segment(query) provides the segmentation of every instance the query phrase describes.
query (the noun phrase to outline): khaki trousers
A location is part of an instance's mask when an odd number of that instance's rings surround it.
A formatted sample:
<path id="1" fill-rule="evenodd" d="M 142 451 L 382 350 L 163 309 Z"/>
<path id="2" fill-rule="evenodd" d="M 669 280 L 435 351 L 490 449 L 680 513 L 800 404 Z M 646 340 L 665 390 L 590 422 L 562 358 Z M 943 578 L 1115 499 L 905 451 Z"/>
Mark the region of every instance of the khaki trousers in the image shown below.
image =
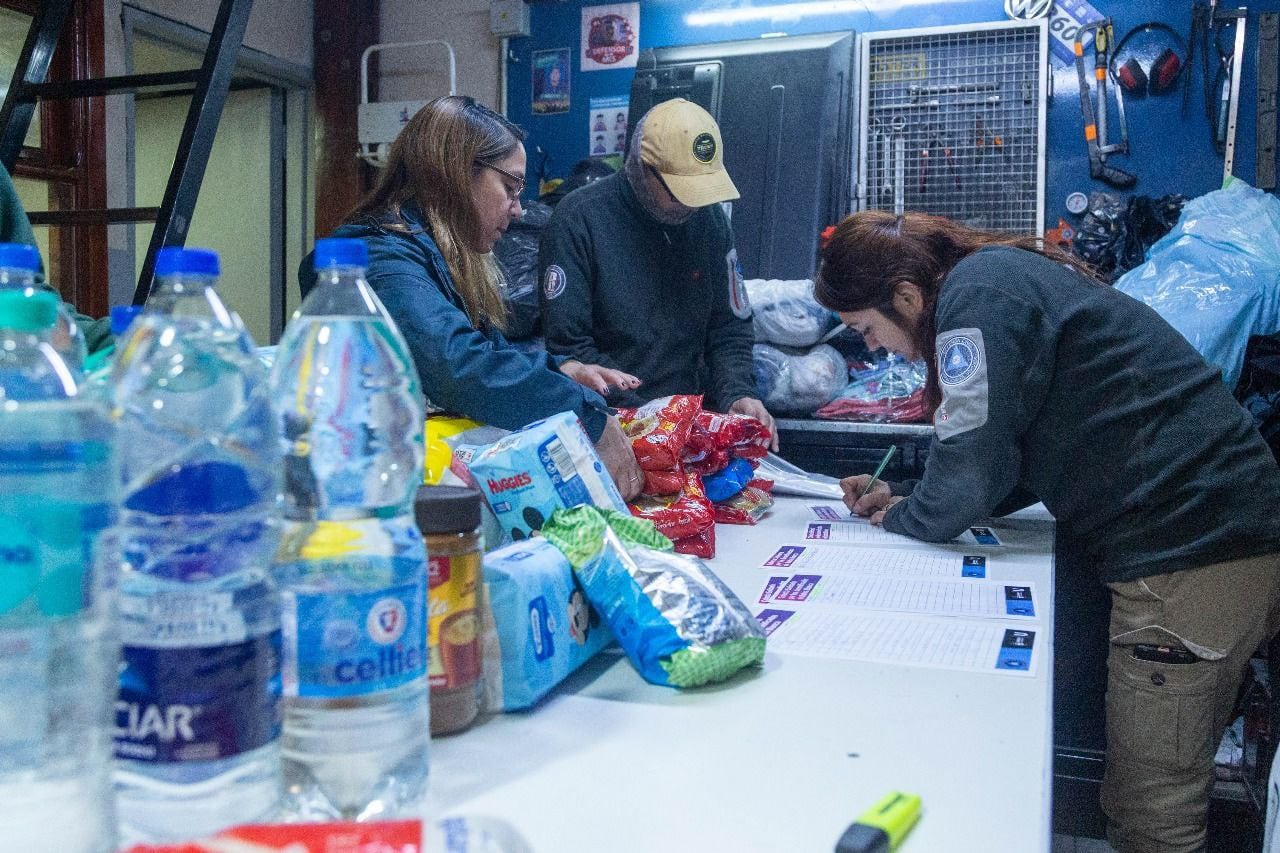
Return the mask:
<path id="1" fill-rule="evenodd" d="M 1280 628 L 1280 553 L 1107 585 L 1112 593 L 1106 703 L 1107 753 L 1101 800 L 1109 821 L 1109 841 L 1121 853 L 1190 853 L 1205 850 L 1205 826 L 1209 795 L 1214 777 L 1214 757 L 1251 655 Z M 1159 662 L 1135 657 L 1135 646 L 1143 644 L 1184 649 L 1194 654 L 1194 662 Z"/>

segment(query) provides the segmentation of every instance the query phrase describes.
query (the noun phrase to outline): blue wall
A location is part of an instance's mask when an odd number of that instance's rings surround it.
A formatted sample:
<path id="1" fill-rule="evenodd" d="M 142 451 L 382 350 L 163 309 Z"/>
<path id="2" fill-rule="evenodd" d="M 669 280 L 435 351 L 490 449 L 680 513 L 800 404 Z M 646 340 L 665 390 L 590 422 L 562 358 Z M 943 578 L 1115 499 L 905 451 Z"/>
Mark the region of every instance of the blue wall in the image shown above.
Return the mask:
<path id="1" fill-rule="evenodd" d="M 548 154 L 547 175 L 564 175 L 573 164 L 587 155 L 588 98 L 628 94 L 634 69 L 581 72 L 579 64 L 581 7 L 598 4 L 599 0 L 533 4 L 531 37 L 512 39 L 508 75 L 508 116 L 530 134 L 527 142 L 532 180 L 539 146 Z M 1128 99 L 1132 155 L 1114 157 L 1111 163 L 1139 177 L 1133 192 L 1156 197 L 1178 191 L 1192 198 L 1220 186 L 1223 160 L 1213 150 L 1203 107 L 1199 56 L 1194 61 L 1191 101 L 1183 117 L 1180 92 L 1139 100 Z M 767 32 L 798 34 L 850 29 L 860 32 L 1005 20 L 1002 0 L 946 0 L 879 14 L 867 12 L 717 27 L 689 27 L 684 20 L 686 13 L 729 6 L 722 0 L 641 0 L 640 49 L 756 37 Z M 1089 179 L 1075 68 L 1052 62 L 1052 96 L 1048 113 L 1046 227 L 1052 227 L 1060 217 L 1072 221 L 1063 204 L 1068 192 L 1111 188 Z M 572 109 L 566 114 L 534 116 L 531 111 L 530 59 L 533 50 L 569 47 L 572 58 Z M 1245 68 L 1241 89 L 1235 175 L 1252 183 L 1255 170 L 1255 103 L 1257 15 L 1263 11 L 1280 11 L 1280 0 L 1251 0 L 1249 10 Z M 1092 6 L 1114 18 L 1117 38 L 1133 26 L 1151 20 L 1165 21 L 1186 38 L 1193 0 L 1092 0 Z"/>

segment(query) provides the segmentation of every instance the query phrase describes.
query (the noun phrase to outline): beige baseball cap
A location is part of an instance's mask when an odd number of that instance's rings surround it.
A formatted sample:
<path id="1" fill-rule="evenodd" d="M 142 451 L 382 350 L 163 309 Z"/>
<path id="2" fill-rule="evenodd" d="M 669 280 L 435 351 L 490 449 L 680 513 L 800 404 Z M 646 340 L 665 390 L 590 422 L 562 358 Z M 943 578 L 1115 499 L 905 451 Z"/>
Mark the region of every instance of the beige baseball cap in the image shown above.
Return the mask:
<path id="1" fill-rule="evenodd" d="M 645 116 L 640 143 L 641 161 L 658 171 L 676 200 L 687 207 L 698 208 L 715 203 L 738 199 L 740 195 L 724 167 L 721 134 L 716 122 L 705 109 L 685 99 L 672 99 L 654 106 Z"/>

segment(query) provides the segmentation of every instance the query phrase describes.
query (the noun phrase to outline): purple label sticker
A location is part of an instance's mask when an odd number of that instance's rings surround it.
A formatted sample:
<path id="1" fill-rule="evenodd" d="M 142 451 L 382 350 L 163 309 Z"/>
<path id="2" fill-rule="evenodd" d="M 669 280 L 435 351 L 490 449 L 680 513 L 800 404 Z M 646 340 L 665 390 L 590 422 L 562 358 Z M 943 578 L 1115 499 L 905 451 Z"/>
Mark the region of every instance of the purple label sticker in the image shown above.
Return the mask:
<path id="1" fill-rule="evenodd" d="M 831 507 L 818 505 L 809 507 L 814 513 L 819 518 L 831 521 L 838 521 L 842 519 L 841 514 L 835 509 Z"/>
<path id="2" fill-rule="evenodd" d="M 790 567 L 803 553 L 805 549 L 803 546 L 781 546 L 763 565 L 767 567 Z"/>
<path id="3" fill-rule="evenodd" d="M 821 577 L 817 575 L 795 575 L 786 583 L 776 596 L 777 601 L 796 601 L 801 602 L 806 600 Z"/>
<path id="4" fill-rule="evenodd" d="M 794 611 L 781 610 L 775 609 L 766 609 L 757 614 L 756 618 L 766 636 L 770 635 L 789 618 L 794 615 Z"/>
<path id="5" fill-rule="evenodd" d="M 783 576 L 770 577 L 759 599 L 759 603 L 769 603 L 777 593 L 781 586 L 788 578 Z"/>
<path id="6" fill-rule="evenodd" d="M 805 539 L 810 540 L 829 540 L 831 537 L 831 524 L 827 523 L 808 523 Z"/>

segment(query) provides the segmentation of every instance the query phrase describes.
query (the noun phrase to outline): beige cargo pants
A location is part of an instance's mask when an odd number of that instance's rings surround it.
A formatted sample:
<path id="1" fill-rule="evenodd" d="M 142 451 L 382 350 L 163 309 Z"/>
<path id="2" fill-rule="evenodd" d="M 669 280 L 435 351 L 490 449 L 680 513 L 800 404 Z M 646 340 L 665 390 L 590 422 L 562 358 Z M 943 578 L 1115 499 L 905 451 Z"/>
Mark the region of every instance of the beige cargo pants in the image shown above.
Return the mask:
<path id="1" fill-rule="evenodd" d="M 1214 756 L 1251 655 L 1280 628 L 1280 554 L 1225 562 L 1111 585 L 1112 598 L 1106 703 L 1107 753 L 1101 799 L 1111 844 L 1121 853 L 1190 853 L 1205 850 L 1205 821 L 1214 772 Z M 1191 652 L 1188 662 L 1148 660 L 1142 657 L 1177 657 L 1181 649 Z M 1173 647 L 1172 655 L 1141 646 Z"/>

